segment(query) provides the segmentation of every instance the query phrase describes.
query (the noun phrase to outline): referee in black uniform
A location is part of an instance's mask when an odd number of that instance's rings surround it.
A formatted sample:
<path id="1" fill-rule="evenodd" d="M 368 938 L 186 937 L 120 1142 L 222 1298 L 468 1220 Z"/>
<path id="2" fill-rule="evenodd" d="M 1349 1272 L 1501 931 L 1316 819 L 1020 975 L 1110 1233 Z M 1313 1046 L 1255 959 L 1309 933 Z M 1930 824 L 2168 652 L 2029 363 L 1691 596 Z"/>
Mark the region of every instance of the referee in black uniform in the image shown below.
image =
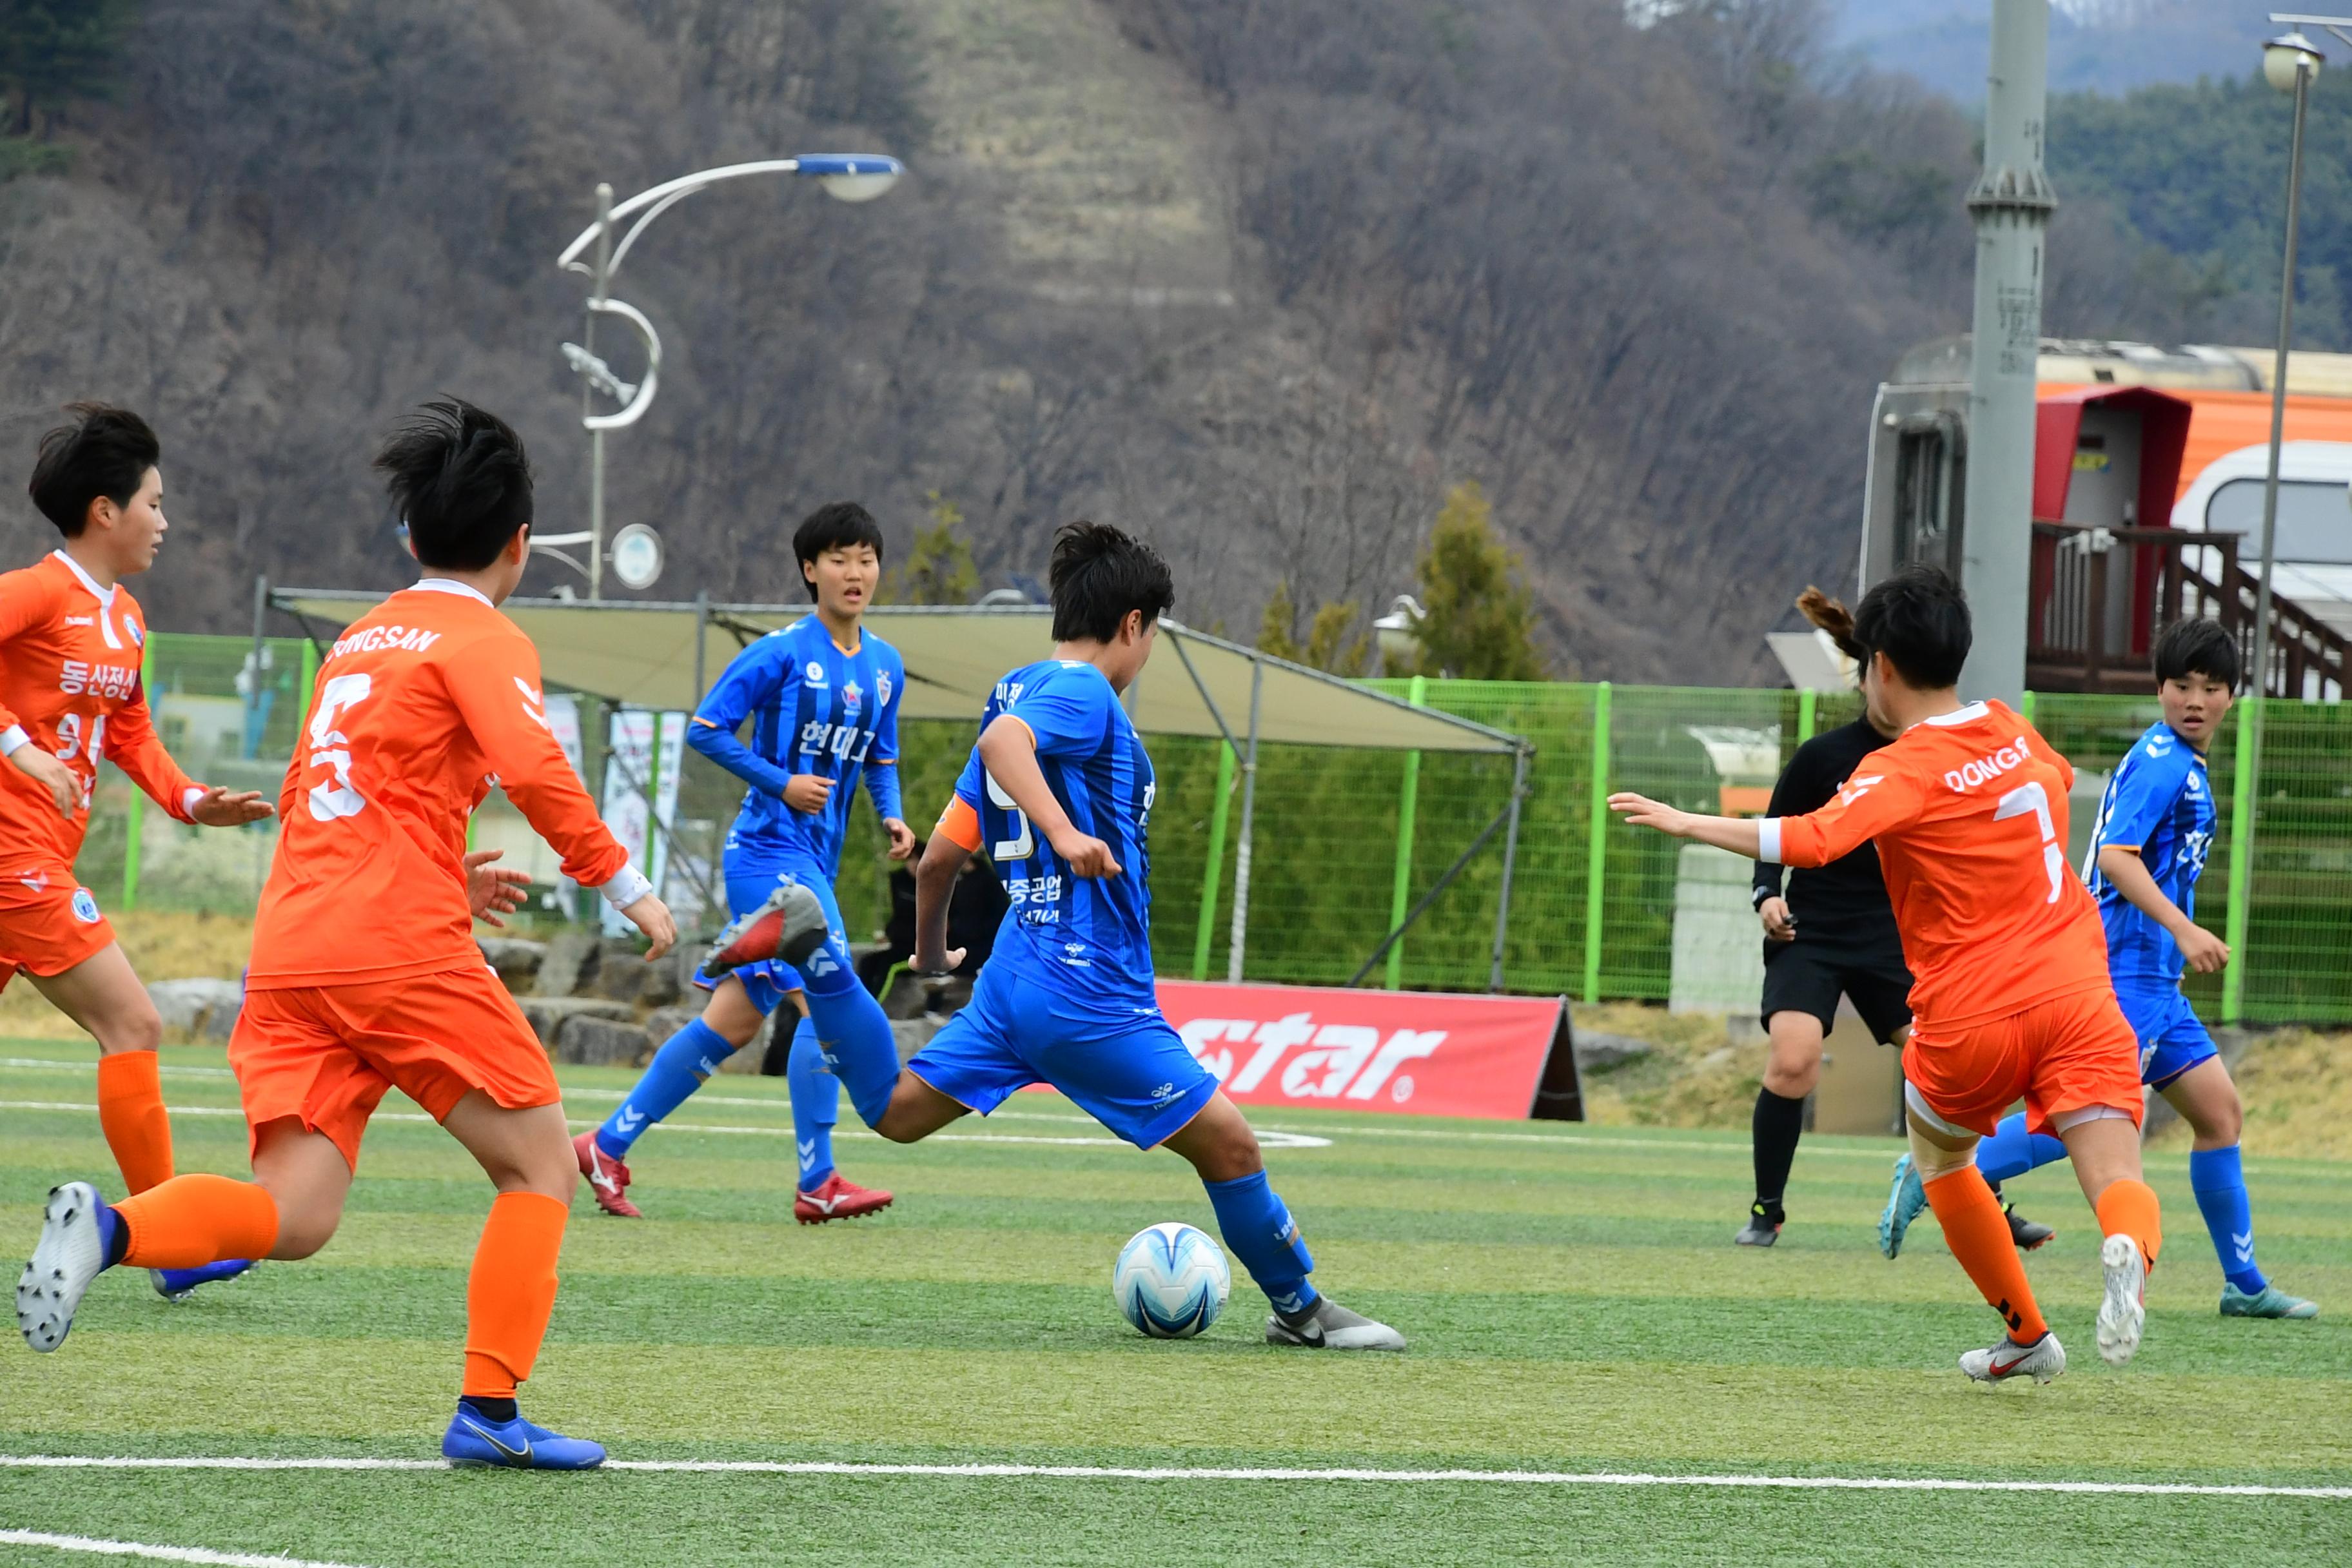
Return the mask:
<path id="1" fill-rule="evenodd" d="M 1849 998 L 1881 1045 L 1901 1045 L 1912 1022 L 1907 998 L 1911 984 L 1874 845 L 1868 843 L 1822 868 L 1794 869 L 1784 890 L 1780 865 L 1759 862 L 1751 898 L 1766 933 L 1761 1012 L 1770 1053 L 1751 1120 L 1756 1194 L 1746 1225 L 1734 1238 L 1741 1246 L 1771 1247 L 1784 1224 L 1784 1189 L 1802 1129 L 1804 1102 L 1821 1079 L 1824 1037 L 1833 1025 L 1841 993 Z M 1801 743 L 1774 786 L 1767 814 L 1775 818 L 1802 816 L 1827 805 L 1871 752 L 1894 740 L 1865 715 Z"/>

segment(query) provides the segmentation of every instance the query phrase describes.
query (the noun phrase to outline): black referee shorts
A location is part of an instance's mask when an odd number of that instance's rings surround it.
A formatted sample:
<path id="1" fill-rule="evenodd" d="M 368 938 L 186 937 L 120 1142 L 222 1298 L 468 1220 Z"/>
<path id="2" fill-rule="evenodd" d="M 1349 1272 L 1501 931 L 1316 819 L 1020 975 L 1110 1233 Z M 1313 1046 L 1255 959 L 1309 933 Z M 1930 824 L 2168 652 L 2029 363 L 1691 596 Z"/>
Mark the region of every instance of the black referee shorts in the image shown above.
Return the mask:
<path id="1" fill-rule="evenodd" d="M 1826 1035 L 1834 1026 L 1840 994 L 1848 997 L 1880 1044 L 1891 1044 L 1895 1032 L 1913 1021 L 1907 999 L 1912 979 L 1897 951 L 1889 952 L 1885 946 L 1811 940 L 1801 934 L 1792 942 L 1766 942 L 1760 1017 L 1766 1029 L 1776 1012 L 1800 1012 L 1816 1016 Z"/>

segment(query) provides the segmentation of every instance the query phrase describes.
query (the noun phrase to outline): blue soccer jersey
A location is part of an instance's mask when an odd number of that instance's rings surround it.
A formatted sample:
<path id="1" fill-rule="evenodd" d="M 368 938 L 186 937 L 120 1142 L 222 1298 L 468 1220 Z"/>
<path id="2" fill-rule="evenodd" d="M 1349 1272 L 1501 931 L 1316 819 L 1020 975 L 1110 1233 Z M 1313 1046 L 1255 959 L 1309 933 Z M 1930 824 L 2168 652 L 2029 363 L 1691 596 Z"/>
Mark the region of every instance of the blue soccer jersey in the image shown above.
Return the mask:
<path id="1" fill-rule="evenodd" d="M 984 770 L 976 746 L 955 789 L 958 796 L 978 815 L 986 852 L 1011 900 L 990 964 L 1011 963 L 1058 994 L 1122 1013 L 1157 1008 L 1150 947 L 1148 824 L 1157 787 L 1152 763 L 1107 677 L 1083 661 L 1044 660 L 1013 671 L 997 683 L 983 710 L 982 731 L 1003 713 L 1031 731 L 1044 777 L 1076 827 L 1108 845 L 1122 870 L 1116 876 L 1085 879 L 1071 875 L 1053 847 Z"/>
<path id="2" fill-rule="evenodd" d="M 2155 919 L 2132 904 L 2096 868 L 2099 849 L 2111 846 L 2136 848 L 2160 891 L 2185 913 L 2193 916 L 2195 886 L 2212 843 L 2217 816 L 2204 757 L 2160 720 L 2147 729 L 2126 754 L 2107 784 L 2094 827 L 2084 878 L 2098 901 L 2105 931 L 2111 973 L 2120 986 L 2135 980 L 2178 983 L 2185 963 L 2178 942 Z"/>
<path id="3" fill-rule="evenodd" d="M 695 749 L 751 784 L 729 844 L 807 860 L 834 876 L 860 777 L 883 819 L 902 816 L 897 769 L 898 706 L 906 677 L 897 650 L 866 629 L 855 654 L 839 649 L 815 614 L 744 647 L 707 695 L 688 731 Z M 812 815 L 793 810 L 782 797 L 792 775 L 815 773 L 835 784 L 825 806 Z M 748 719 L 753 726 L 748 745 L 737 733 Z"/>

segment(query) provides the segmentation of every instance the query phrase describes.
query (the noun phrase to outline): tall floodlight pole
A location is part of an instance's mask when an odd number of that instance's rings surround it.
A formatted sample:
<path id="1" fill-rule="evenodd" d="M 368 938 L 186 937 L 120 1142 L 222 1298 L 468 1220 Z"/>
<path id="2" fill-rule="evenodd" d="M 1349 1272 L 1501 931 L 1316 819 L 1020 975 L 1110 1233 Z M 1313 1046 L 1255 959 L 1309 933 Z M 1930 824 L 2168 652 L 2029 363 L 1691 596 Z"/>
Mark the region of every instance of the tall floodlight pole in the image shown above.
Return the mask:
<path id="1" fill-rule="evenodd" d="M 1961 576 L 1974 618 L 1974 644 L 1962 678 L 1965 695 L 2021 704 L 2025 684 L 2036 387 L 2045 232 L 2056 201 L 2042 167 L 2050 0 L 1994 0 L 1983 171 L 1968 197 L 1977 244 Z"/>
<path id="2" fill-rule="evenodd" d="M 815 179 L 830 196 L 849 203 L 866 202 L 887 193 L 905 171 L 898 160 L 877 154 L 817 153 L 713 168 L 666 182 L 615 205 L 610 184 L 598 184 L 596 220 L 558 257 L 558 268 L 585 274 L 591 279 L 583 343 L 562 345 L 565 358 L 583 380 L 583 425 L 590 436 L 590 526 L 586 531 L 536 536 L 533 548 L 565 563 L 587 579 L 591 600 L 600 599 L 606 549 L 604 432 L 635 424 L 646 411 L 657 389 L 661 348 L 652 322 L 635 308 L 610 296 L 610 284 L 631 248 L 650 224 L 683 199 L 714 184 L 751 175 L 787 174 Z M 650 529 L 633 523 L 614 539 L 610 555 L 624 586 L 642 589 L 659 573 L 661 551 Z M 624 383 L 594 351 L 596 319 L 612 315 L 632 329 L 641 342 L 646 366 L 639 383 Z M 599 393 L 622 405 L 611 414 L 594 412 Z M 565 553 L 565 546 L 588 546 L 584 564 Z M 615 244 L 614 225 L 633 216 L 635 220 Z M 593 262 L 581 259 L 593 247 Z"/>
<path id="3" fill-rule="evenodd" d="M 2247 931 L 2250 917 L 2253 829 L 2258 824 L 2261 766 L 2269 684 L 2275 530 L 2296 276 L 2303 151 L 2309 92 L 2325 58 L 2299 30 L 2267 41 L 2263 47 L 2263 75 L 2272 87 L 2293 95 L 2293 115 L 2288 164 L 2282 282 L 2274 363 L 2254 631 L 2246 687 L 2249 702 L 2242 725 L 2231 809 L 2243 818 L 2243 831 L 2232 832 L 2225 934 L 2233 960 L 2225 973 L 2222 1014 L 2226 1022 L 2235 1022 L 2242 1014 Z M 2272 21 L 2317 24 L 2342 37 L 2341 26 L 2352 26 L 2352 18 L 2273 13 Z"/>

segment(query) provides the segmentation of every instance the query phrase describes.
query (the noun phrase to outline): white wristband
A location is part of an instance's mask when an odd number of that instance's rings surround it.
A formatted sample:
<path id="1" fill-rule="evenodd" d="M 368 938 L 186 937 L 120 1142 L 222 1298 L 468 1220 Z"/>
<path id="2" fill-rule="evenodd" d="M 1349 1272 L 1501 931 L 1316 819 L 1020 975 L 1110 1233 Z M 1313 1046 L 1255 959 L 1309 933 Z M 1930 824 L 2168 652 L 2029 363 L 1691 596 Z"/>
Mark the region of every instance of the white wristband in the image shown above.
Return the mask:
<path id="1" fill-rule="evenodd" d="M 183 814 L 192 817 L 194 806 L 208 793 L 205 785 L 191 785 L 183 793 Z"/>
<path id="2" fill-rule="evenodd" d="M 625 866 L 621 872 L 596 889 L 601 896 L 616 910 L 625 909 L 654 890 L 652 881 L 632 866 Z"/>
<path id="3" fill-rule="evenodd" d="M 1780 864 L 1781 853 L 1781 819 L 1766 817 L 1759 820 L 1759 860 L 1768 864 Z"/>
<path id="4" fill-rule="evenodd" d="M 0 757 L 12 756 L 19 749 L 30 742 L 31 738 L 21 724 L 10 726 L 4 733 L 0 733 Z"/>

